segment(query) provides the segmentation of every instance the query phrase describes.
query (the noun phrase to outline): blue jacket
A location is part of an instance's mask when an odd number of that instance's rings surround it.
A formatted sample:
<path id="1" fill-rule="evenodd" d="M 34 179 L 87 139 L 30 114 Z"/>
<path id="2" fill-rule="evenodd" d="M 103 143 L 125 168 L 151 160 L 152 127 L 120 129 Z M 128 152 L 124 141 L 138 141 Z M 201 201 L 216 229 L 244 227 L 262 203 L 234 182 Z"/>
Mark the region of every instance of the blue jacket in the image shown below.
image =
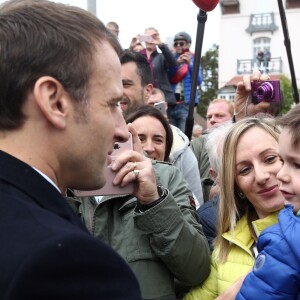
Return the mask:
<path id="1" fill-rule="evenodd" d="M 188 68 L 188 72 L 184 78 L 183 81 L 184 96 L 185 102 L 186 103 L 188 104 L 190 101 L 191 88 L 192 80 L 192 75 L 194 63 L 194 56 L 195 55 L 191 54 L 191 60 L 190 64 Z M 177 68 L 173 68 L 169 69 L 169 77 L 171 78 L 174 73 L 178 70 L 180 66 L 175 67 Z M 201 68 L 199 68 L 198 77 L 198 84 L 199 86 L 202 82 L 202 72 Z M 198 104 L 199 100 L 199 96 L 197 91 L 196 90 L 195 103 L 196 104 Z M 176 84 L 171 84 L 174 92 L 175 93 L 176 88 Z M 179 54 L 176 53 L 175 56 L 177 61 Z"/>
<path id="2" fill-rule="evenodd" d="M 258 242 L 258 249 L 260 253 L 257 257 L 252 272 L 247 276 L 239 293 L 236 298 L 237 300 L 248 299 L 253 299 L 276 300 L 282 299 L 286 300 L 293 299 L 300 299 L 300 247 L 299 243 L 300 229 L 300 218 L 297 218 L 293 213 L 291 205 L 286 205 L 285 209 L 280 212 L 278 220 L 278 224 L 272 226 L 265 230 L 260 236 Z"/>

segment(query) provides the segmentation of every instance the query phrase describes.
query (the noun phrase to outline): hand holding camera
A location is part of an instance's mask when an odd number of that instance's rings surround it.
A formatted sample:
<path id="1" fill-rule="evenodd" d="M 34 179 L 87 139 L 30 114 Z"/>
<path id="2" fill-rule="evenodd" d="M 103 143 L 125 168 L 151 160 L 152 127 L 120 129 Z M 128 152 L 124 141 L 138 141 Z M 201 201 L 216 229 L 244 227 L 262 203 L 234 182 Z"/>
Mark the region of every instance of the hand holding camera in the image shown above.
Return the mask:
<path id="1" fill-rule="evenodd" d="M 237 121 L 245 117 L 254 115 L 258 113 L 272 113 L 272 107 L 274 104 L 279 105 L 281 104 L 280 91 L 280 85 L 279 81 L 270 81 L 269 74 L 262 74 L 258 71 L 255 71 L 252 76 L 252 80 L 249 75 L 243 77 L 243 82 L 239 82 L 237 86 L 235 97 L 234 106 L 234 113 L 236 121 Z"/>

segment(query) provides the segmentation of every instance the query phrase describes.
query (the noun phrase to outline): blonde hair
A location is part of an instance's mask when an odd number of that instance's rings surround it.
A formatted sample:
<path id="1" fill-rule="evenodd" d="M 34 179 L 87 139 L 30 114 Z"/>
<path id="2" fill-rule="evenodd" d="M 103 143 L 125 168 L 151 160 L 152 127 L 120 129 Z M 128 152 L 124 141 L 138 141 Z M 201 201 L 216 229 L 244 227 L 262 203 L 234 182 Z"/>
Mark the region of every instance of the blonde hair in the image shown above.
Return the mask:
<path id="1" fill-rule="evenodd" d="M 225 99 L 216 99 L 212 100 L 209 104 L 209 105 L 217 103 L 224 103 L 228 105 L 228 111 L 231 116 L 233 116 L 234 112 L 234 103 L 232 101 Z"/>
<path id="2" fill-rule="evenodd" d="M 237 145 L 241 136 L 247 132 L 250 128 L 257 127 L 263 129 L 278 141 L 280 129 L 275 123 L 275 119 L 268 115 L 262 114 L 254 117 L 244 119 L 232 125 L 227 134 L 224 140 L 222 151 L 219 174 L 220 178 L 220 199 L 219 208 L 218 233 L 215 242 L 215 247 L 218 248 L 217 259 L 220 262 L 225 262 L 230 249 L 230 243 L 225 239 L 222 236 L 225 232 L 233 230 L 241 217 L 246 214 L 249 228 L 253 238 L 255 237 L 252 229 L 251 222 L 259 218 L 252 204 L 246 198 L 241 198 L 238 193 L 238 187 L 236 183 L 236 153 Z"/>

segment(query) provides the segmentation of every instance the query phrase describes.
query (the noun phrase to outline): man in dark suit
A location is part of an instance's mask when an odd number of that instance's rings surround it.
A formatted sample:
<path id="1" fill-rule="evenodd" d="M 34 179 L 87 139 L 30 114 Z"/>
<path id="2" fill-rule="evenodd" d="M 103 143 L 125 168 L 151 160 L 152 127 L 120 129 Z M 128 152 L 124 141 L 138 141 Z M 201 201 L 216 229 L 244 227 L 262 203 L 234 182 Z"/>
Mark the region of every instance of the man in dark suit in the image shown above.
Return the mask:
<path id="1" fill-rule="evenodd" d="M 27 299 L 34 300 L 81 299 L 140 299 L 140 292 L 136 279 L 127 265 L 111 248 L 91 237 L 63 196 L 67 187 L 82 189 L 93 189 L 102 187 L 106 182 L 105 173 L 108 158 L 115 142 L 128 140 L 128 131 L 118 105 L 123 93 L 119 58 L 121 47 L 115 38 L 96 17 L 81 9 L 45 1 L 10 1 L 0 8 L 0 180 L 0 266 L 0 300 Z"/>

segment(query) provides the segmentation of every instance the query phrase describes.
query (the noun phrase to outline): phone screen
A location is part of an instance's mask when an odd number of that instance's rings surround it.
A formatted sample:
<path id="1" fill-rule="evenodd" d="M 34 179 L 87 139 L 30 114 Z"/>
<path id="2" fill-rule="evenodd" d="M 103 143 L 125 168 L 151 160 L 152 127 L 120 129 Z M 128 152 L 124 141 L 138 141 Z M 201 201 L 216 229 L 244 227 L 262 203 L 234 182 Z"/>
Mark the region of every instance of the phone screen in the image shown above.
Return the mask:
<path id="1" fill-rule="evenodd" d="M 74 195 L 79 197 L 88 196 L 95 196 L 116 195 L 121 195 L 132 194 L 134 189 L 133 182 L 130 183 L 124 187 L 119 186 L 112 183 L 116 173 L 115 172 L 111 170 L 111 164 L 107 166 L 106 183 L 102 188 L 95 190 L 84 191 L 82 190 L 73 190 Z M 112 162 L 114 161 L 116 157 L 125 151 L 130 150 L 132 150 L 132 137 L 130 133 L 130 137 L 128 141 L 124 142 L 119 142 L 115 143 L 114 147 L 114 151 L 113 151 L 111 156 Z"/>

